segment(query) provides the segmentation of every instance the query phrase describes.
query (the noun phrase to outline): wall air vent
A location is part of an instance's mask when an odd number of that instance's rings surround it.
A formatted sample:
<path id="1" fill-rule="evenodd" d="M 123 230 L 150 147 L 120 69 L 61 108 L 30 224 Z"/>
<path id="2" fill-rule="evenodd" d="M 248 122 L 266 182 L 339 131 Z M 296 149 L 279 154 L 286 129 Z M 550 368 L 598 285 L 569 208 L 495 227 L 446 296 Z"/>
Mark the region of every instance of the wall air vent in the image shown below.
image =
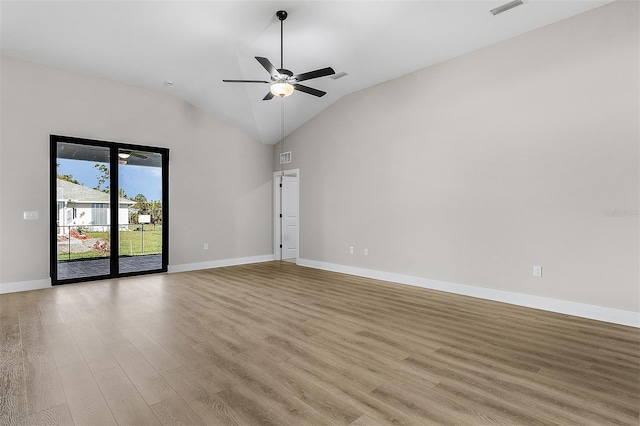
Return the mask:
<path id="1" fill-rule="evenodd" d="M 495 16 L 506 11 L 516 7 L 524 4 L 524 0 L 515 0 L 508 3 L 502 5 L 490 10 L 490 13 Z"/>
<path id="2" fill-rule="evenodd" d="M 280 164 L 291 163 L 291 153 L 292 155 L 291 151 L 289 151 L 280 154 Z"/>

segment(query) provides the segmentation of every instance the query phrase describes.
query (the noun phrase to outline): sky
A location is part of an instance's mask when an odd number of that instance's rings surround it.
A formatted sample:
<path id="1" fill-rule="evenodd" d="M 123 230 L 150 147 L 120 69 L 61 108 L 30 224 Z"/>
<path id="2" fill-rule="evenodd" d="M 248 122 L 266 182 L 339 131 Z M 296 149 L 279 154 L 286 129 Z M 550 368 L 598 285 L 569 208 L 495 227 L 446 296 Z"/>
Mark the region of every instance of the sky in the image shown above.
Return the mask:
<path id="1" fill-rule="evenodd" d="M 150 167 L 130 165 L 119 165 L 119 184 L 129 198 L 132 198 L 139 194 L 143 194 L 149 201 L 162 201 L 162 180 L 160 167 Z M 95 162 L 72 160 L 68 159 L 58 158 L 58 173 L 63 175 L 68 174 L 85 186 L 91 188 L 97 187 L 99 171 L 94 168 Z"/>

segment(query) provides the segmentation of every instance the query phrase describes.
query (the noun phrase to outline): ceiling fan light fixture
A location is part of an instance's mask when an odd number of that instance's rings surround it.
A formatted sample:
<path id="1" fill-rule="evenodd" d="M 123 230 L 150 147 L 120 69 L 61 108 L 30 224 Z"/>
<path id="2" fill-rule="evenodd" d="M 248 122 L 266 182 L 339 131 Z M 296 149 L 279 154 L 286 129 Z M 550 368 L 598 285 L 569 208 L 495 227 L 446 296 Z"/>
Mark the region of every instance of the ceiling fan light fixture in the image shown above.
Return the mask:
<path id="1" fill-rule="evenodd" d="M 123 151 L 118 153 L 118 157 L 125 160 L 129 158 L 131 155 L 131 153 L 129 152 L 125 152 Z"/>
<path id="2" fill-rule="evenodd" d="M 294 86 L 286 82 L 277 82 L 272 84 L 270 88 L 271 93 L 276 96 L 281 97 L 286 97 L 291 95 L 294 91 Z"/>

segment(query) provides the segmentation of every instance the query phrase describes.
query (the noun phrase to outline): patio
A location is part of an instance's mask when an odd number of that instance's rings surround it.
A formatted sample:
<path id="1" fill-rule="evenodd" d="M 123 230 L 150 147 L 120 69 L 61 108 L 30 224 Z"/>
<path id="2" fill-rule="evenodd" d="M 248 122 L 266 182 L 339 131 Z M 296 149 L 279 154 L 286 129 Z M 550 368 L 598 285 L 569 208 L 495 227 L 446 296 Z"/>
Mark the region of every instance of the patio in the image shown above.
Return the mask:
<path id="1" fill-rule="evenodd" d="M 108 275 L 110 271 L 110 258 L 106 257 L 105 258 L 73 260 L 71 261 L 58 261 L 57 265 L 58 269 L 58 280 L 73 279 L 104 275 Z M 154 254 L 152 255 L 147 255 L 120 257 L 119 261 L 120 269 L 120 273 L 128 273 L 154 270 L 158 270 L 162 268 L 162 254 Z"/>

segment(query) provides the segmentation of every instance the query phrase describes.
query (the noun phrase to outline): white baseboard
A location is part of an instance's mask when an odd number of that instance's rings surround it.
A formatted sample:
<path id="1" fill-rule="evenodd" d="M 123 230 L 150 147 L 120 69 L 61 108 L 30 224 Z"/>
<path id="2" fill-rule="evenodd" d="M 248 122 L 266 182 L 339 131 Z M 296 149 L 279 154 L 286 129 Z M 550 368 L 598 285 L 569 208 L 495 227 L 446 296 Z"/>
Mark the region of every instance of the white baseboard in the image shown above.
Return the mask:
<path id="1" fill-rule="evenodd" d="M 500 302 L 564 314 L 618 324 L 633 327 L 640 328 L 640 313 L 636 312 L 549 298 L 468 285 L 435 280 L 342 265 L 316 261 L 307 259 L 298 259 L 297 265 L 308 267 L 385 281 L 403 284 L 452 293 Z"/>
<path id="2" fill-rule="evenodd" d="M 171 273 L 183 272 L 199 270 L 246 264 L 265 262 L 274 260 L 274 255 L 264 255 L 258 256 L 218 260 L 186 264 L 174 265 L 168 265 L 168 272 Z"/>
<path id="3" fill-rule="evenodd" d="M 261 256 L 238 258 L 195 263 L 176 265 L 168 265 L 168 273 L 183 272 L 237 265 L 264 262 L 274 260 L 274 255 L 265 255 Z M 50 278 L 40 280 L 5 283 L 0 283 L 0 294 L 36 290 L 44 289 L 52 287 Z"/>
<path id="4" fill-rule="evenodd" d="M 37 280 L 26 281 L 7 283 L 0 283 L 0 294 L 27 291 L 44 289 L 52 287 L 50 279 L 43 279 Z"/>

